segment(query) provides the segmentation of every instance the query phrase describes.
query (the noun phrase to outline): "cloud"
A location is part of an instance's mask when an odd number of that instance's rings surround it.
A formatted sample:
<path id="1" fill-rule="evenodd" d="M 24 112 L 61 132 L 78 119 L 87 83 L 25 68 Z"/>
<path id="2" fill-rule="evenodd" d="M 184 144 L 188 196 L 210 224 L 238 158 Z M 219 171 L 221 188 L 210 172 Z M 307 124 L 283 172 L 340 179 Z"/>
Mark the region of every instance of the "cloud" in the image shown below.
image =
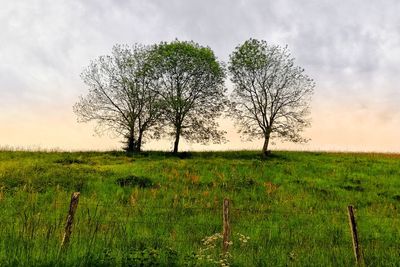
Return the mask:
<path id="1" fill-rule="evenodd" d="M 2 116 L 36 110 L 41 110 L 36 116 L 42 116 L 44 110 L 63 109 L 62 113 L 71 115 L 71 107 L 79 95 L 84 94 L 86 90 L 79 77 L 80 72 L 93 59 L 100 55 L 109 53 L 113 44 L 138 42 L 149 44 L 163 40 L 190 39 L 213 48 L 220 59 L 226 60 L 234 47 L 250 37 L 264 39 L 273 44 L 288 45 L 298 64 L 306 69 L 306 73 L 316 80 L 317 86 L 313 104 L 314 115 L 329 107 L 336 111 L 351 107 L 351 112 L 339 116 L 351 116 L 352 112 L 363 117 L 371 117 L 383 123 L 400 130 L 399 119 L 400 91 L 398 87 L 398 74 L 400 70 L 400 2 L 392 0 L 382 2 L 357 0 L 341 1 L 316 0 L 310 1 L 287 0 L 279 1 L 250 0 L 244 1 L 182 0 L 126 1 L 122 0 L 54 1 L 48 0 L 14 1 L 0 0 L 0 102 Z M 314 124 L 313 128 L 318 129 L 322 125 Z"/>

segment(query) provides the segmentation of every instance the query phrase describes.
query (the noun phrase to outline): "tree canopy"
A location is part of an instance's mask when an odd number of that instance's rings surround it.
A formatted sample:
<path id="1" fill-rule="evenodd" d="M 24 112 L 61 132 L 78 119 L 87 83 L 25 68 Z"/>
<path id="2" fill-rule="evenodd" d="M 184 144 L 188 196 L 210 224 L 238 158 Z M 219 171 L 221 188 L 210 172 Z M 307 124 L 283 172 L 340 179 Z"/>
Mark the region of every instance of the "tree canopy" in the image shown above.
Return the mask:
<path id="1" fill-rule="evenodd" d="M 294 60 L 287 48 L 269 44 L 263 40 L 249 39 L 234 49 L 229 58 L 228 69 L 234 87 L 228 101 L 226 94 L 227 90 L 224 84 L 226 73 L 224 64 L 218 61 L 212 49 L 198 44 L 192 41 L 181 41 L 163 42 L 148 46 L 137 44 L 130 46 L 117 45 L 113 47 L 111 55 L 101 56 L 95 60 L 82 72 L 81 77 L 89 89 L 89 93 L 81 98 L 74 106 L 74 111 L 81 122 L 96 121 L 97 125 L 96 131 L 100 134 L 107 130 L 125 138 L 125 149 L 130 152 L 140 152 L 143 142 L 148 139 L 169 136 L 174 139 L 173 152 L 177 154 L 181 137 L 189 142 L 208 143 L 219 143 L 225 140 L 225 131 L 220 129 L 217 121 L 228 106 L 228 113 L 235 121 L 240 133 L 249 139 L 264 138 L 263 153 L 267 155 L 270 139 L 277 137 L 287 141 L 300 142 L 308 141 L 302 135 L 303 130 L 310 125 L 310 103 L 315 85 L 314 81 L 304 73 L 304 69 L 296 65 Z"/>
<path id="2" fill-rule="evenodd" d="M 298 142 L 308 141 L 300 135 L 305 127 L 310 126 L 309 111 L 309 104 L 315 85 L 314 81 L 305 74 L 303 68 L 296 66 L 287 48 L 269 44 L 264 40 L 249 39 L 235 49 L 230 56 L 229 63 L 229 69 L 231 80 L 234 84 L 234 88 L 230 98 L 230 115 L 235 119 L 241 133 L 249 138 L 264 138 L 264 143 L 262 151 L 267 154 L 269 141 L 272 136 L 279 137 L 289 141 Z"/>
<path id="3" fill-rule="evenodd" d="M 124 137 L 126 141 L 126 150 L 130 152 L 136 151 L 140 151 L 143 140 L 147 137 L 159 137 L 157 129 L 156 131 L 157 120 L 160 115 L 160 108 L 156 93 L 150 89 L 152 81 L 151 68 L 147 65 L 151 47 L 136 44 L 131 47 L 118 45 L 113 47 L 111 55 L 101 56 L 96 60 L 92 61 L 90 65 L 82 72 L 81 76 L 84 82 L 89 88 L 89 92 L 85 97 L 81 97 L 79 101 L 74 105 L 74 111 L 77 115 L 80 122 L 97 121 L 96 131 L 100 134 L 106 130 L 110 130 L 115 133 Z"/>
<path id="4" fill-rule="evenodd" d="M 208 47 L 203 47 L 196 43 L 180 41 L 177 40 L 170 43 L 163 42 L 155 46 L 152 54 L 151 65 L 154 69 L 153 73 L 155 78 L 154 90 L 160 97 L 162 101 L 163 117 L 165 124 L 161 129 L 175 139 L 173 151 L 177 154 L 180 138 L 181 136 L 188 141 L 207 143 L 211 141 L 219 143 L 223 138 L 224 131 L 219 130 L 216 120 L 221 114 L 224 108 L 225 102 L 225 94 L 226 90 L 224 86 L 225 71 L 223 67 L 217 60 L 212 50 Z"/>

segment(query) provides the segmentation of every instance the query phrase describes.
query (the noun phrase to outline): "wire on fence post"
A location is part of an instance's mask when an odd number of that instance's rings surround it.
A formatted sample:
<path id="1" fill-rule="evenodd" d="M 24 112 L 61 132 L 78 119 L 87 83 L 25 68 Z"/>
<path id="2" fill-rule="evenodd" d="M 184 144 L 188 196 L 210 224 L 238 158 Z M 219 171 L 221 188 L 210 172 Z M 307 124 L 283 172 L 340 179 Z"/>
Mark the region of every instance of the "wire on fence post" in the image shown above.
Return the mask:
<path id="1" fill-rule="evenodd" d="M 74 192 L 71 197 L 71 199 L 68 213 L 66 221 L 65 229 L 61 245 L 61 250 L 63 250 L 67 248 L 69 243 L 72 232 L 72 227 L 74 219 L 74 217 L 78 204 L 79 200 L 80 192 Z"/>
<path id="2" fill-rule="evenodd" d="M 352 236 L 353 247 L 356 264 L 357 265 L 359 266 L 363 265 L 363 258 L 361 248 L 359 242 L 357 228 L 356 222 L 354 214 L 354 210 L 353 206 L 349 205 L 348 207 L 348 211 L 349 223 Z"/>
<path id="3" fill-rule="evenodd" d="M 228 251 L 229 247 L 229 240 L 231 229 L 230 231 L 229 212 L 229 206 L 230 202 L 229 199 L 225 198 L 223 202 L 223 252 L 225 255 Z"/>

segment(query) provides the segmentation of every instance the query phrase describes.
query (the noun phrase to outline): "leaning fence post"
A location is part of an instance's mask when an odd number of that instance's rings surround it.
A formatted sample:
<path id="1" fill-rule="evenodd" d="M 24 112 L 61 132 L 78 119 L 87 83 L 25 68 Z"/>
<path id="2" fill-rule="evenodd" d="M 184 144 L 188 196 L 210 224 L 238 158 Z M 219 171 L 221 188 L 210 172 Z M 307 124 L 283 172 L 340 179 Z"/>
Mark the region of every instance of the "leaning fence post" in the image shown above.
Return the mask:
<path id="1" fill-rule="evenodd" d="M 80 192 L 74 192 L 71 197 L 71 199 L 68 213 L 66 221 L 65 229 L 61 245 L 61 250 L 63 250 L 68 247 L 68 246 L 72 232 L 72 227 L 74 219 L 74 217 L 78 204 L 79 200 Z"/>
<path id="2" fill-rule="evenodd" d="M 356 264 L 357 265 L 359 266 L 363 264 L 363 258 L 361 248 L 359 242 L 357 228 L 356 221 L 354 215 L 354 210 L 353 206 L 349 205 L 348 207 L 348 211 L 349 223 L 352 236 L 353 247 Z"/>
<path id="3" fill-rule="evenodd" d="M 228 251 L 229 245 L 229 240 L 231 229 L 230 231 L 229 212 L 229 203 L 230 203 L 229 199 L 225 198 L 223 202 L 223 252 L 225 255 Z"/>

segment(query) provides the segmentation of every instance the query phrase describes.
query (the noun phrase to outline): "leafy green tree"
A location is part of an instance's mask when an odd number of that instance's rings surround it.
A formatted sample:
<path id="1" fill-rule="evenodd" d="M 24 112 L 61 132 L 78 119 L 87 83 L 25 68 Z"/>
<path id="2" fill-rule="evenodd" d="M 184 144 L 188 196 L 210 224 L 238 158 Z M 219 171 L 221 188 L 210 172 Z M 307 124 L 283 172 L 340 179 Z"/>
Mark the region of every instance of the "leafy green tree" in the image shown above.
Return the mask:
<path id="1" fill-rule="evenodd" d="M 159 137 L 157 127 L 158 119 L 161 112 L 157 94 L 151 88 L 152 78 L 151 69 L 148 63 L 151 47 L 136 44 L 131 47 L 119 45 L 113 47 L 111 55 L 105 56 L 101 56 L 96 60 L 92 61 L 90 65 L 82 72 L 81 76 L 84 82 L 89 87 L 89 93 L 84 97 L 80 97 L 80 99 L 74 106 L 74 112 L 77 114 L 79 122 L 86 122 L 93 121 L 97 122 L 96 133 L 101 134 L 105 131 L 111 131 L 116 134 L 125 138 L 126 145 L 125 149 L 129 152 L 140 152 L 143 142 L 145 138 Z"/>
<path id="2" fill-rule="evenodd" d="M 265 40 L 250 39 L 235 48 L 230 57 L 228 69 L 234 86 L 230 99 L 230 115 L 235 118 L 240 128 L 239 132 L 250 138 L 264 138 L 262 152 L 268 155 L 268 146 L 271 137 L 276 136 L 288 141 L 299 142 L 308 141 L 300 136 L 304 128 L 310 125 L 309 112 L 309 105 L 315 84 L 313 80 L 306 75 L 303 68 L 294 65 L 294 60 L 286 47 L 282 48 L 276 45 L 269 45 Z"/>
<path id="3" fill-rule="evenodd" d="M 226 103 L 224 82 L 225 74 L 224 68 L 217 60 L 212 50 L 208 47 L 203 47 L 196 43 L 177 40 L 169 43 L 163 42 L 155 46 L 152 55 L 151 65 L 154 69 L 154 75 L 156 82 L 154 89 L 162 100 L 163 118 L 166 127 L 161 130 L 166 133 L 175 138 L 173 152 L 177 153 L 181 136 L 189 141 L 205 143 L 212 142 L 217 143 L 223 140 L 224 131 L 218 130 L 218 124 L 216 120 L 221 114 Z"/>

